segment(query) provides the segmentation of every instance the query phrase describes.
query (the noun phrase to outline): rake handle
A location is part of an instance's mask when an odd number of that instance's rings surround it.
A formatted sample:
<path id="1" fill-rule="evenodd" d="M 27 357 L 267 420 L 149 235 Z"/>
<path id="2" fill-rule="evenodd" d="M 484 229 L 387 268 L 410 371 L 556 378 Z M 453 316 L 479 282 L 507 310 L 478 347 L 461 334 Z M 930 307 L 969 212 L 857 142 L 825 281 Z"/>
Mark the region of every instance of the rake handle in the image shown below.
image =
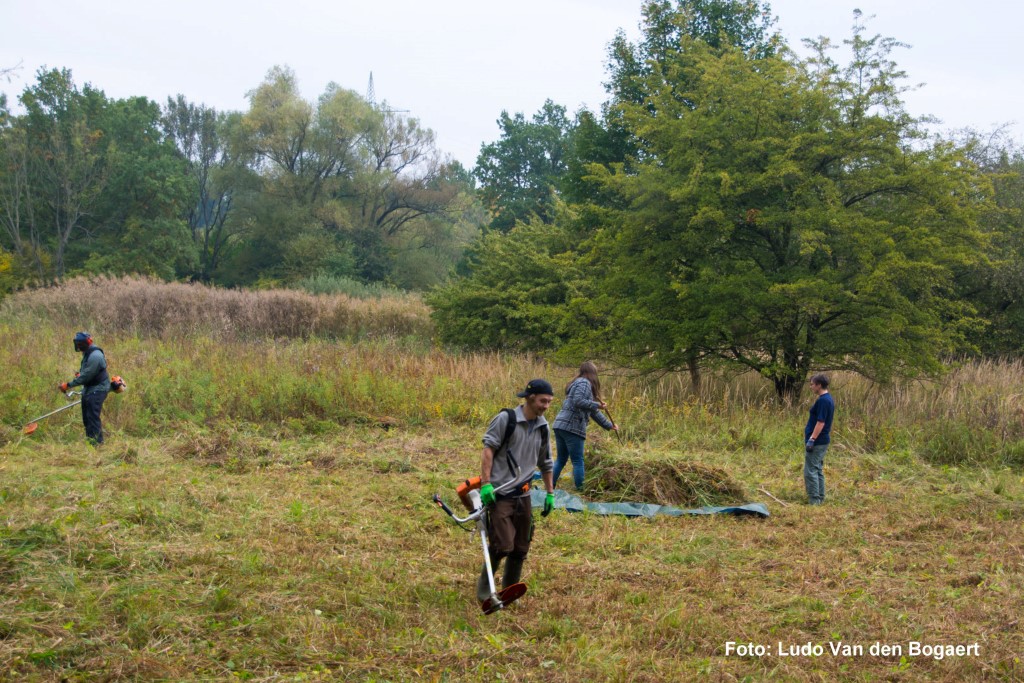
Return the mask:
<path id="1" fill-rule="evenodd" d="M 609 409 L 605 405 L 604 411 L 613 424 L 618 425 L 614 419 L 611 414 Z M 622 438 L 621 434 L 618 430 L 614 430 L 620 444 L 622 443 Z"/>

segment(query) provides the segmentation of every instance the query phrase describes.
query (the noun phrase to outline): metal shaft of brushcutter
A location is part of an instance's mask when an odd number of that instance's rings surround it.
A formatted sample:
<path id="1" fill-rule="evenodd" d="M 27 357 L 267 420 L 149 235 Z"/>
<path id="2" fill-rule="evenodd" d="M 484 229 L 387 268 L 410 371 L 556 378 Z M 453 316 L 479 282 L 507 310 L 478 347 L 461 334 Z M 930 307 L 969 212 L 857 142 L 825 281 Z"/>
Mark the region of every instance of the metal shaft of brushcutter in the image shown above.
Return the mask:
<path id="1" fill-rule="evenodd" d="M 487 538 L 486 527 L 486 517 L 480 495 L 479 490 L 474 489 L 469 492 L 468 496 L 475 511 L 481 511 L 477 519 L 477 525 L 479 530 L 485 562 L 490 591 L 492 596 L 497 597 L 496 587 L 493 572 Z"/>
<path id="2" fill-rule="evenodd" d="M 81 404 L 81 399 L 72 403 L 71 403 L 32 420 L 31 422 L 37 422 L 41 420 Z M 81 395 L 81 392 L 68 391 L 65 396 L 70 399 L 71 398 Z"/>
<path id="3" fill-rule="evenodd" d="M 479 531 L 491 595 L 497 598 L 497 593 L 489 551 L 487 538 L 485 509 L 480 498 L 479 490 L 471 490 L 468 494 L 473 510 L 470 514 L 463 518 L 458 517 L 440 498 L 436 493 L 433 501 L 440 507 L 457 523 L 461 525 L 474 520 Z"/>

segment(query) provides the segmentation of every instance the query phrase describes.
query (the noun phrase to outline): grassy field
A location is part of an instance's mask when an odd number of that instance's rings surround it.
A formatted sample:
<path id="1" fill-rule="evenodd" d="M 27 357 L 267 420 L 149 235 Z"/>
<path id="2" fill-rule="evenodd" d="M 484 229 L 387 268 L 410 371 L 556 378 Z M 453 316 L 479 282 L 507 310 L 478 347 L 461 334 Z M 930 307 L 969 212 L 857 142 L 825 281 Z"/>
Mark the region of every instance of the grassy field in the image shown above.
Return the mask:
<path id="1" fill-rule="evenodd" d="M 84 324 L 9 305 L 0 318 L 8 380 L 0 395 L 0 681 L 211 680 L 504 681 L 853 680 L 905 681 L 1024 680 L 1024 500 L 1019 395 L 1024 373 L 1018 363 L 976 364 L 959 369 L 942 382 L 882 388 L 853 377 L 836 377 L 837 433 L 825 467 L 830 500 L 821 509 L 803 506 L 801 430 L 807 406 L 777 407 L 758 378 L 709 379 L 698 396 L 674 376 L 656 382 L 608 376 L 607 391 L 627 439 L 621 444 L 595 427 L 588 442 L 594 484 L 601 470 L 664 471 L 665 464 L 696 464 L 725 471 L 743 495 L 688 503 L 761 501 L 771 509 L 770 518 L 692 517 L 637 520 L 560 512 L 538 522 L 535 542 L 525 569 L 529 593 L 504 613 L 484 617 L 474 601 L 473 584 L 480 560 L 478 540 L 454 526 L 430 501 L 436 491 L 455 503 L 454 485 L 477 470 L 485 421 L 531 376 L 547 376 L 559 388 L 573 372 L 527 357 L 446 354 L 400 334 L 249 341 L 198 330 L 187 335 L 90 325 L 130 390 L 107 401 L 108 444 L 97 450 L 85 446 L 77 414 L 61 415 L 24 438 L 19 425 L 61 402 L 52 386 L 76 367 L 70 336 Z M 910 643 L 977 646 L 977 656 L 911 656 Z M 765 656 L 737 656 L 729 643 L 764 645 Z M 831 654 L 840 643 L 863 646 L 863 654 Z M 875 644 L 902 647 L 902 654 L 872 654 Z M 822 646 L 822 656 L 799 656 L 806 644 Z"/>

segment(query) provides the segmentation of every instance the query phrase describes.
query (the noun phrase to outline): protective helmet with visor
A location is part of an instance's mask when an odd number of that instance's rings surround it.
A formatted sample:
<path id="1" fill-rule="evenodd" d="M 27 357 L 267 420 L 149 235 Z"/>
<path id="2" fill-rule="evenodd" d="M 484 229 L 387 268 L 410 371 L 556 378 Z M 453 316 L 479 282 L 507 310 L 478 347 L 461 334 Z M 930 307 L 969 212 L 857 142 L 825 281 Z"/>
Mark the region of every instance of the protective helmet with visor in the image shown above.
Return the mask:
<path id="1" fill-rule="evenodd" d="M 92 345 L 93 341 L 91 335 L 87 332 L 81 331 L 76 333 L 73 341 L 75 350 L 80 352 L 85 351 L 88 347 Z"/>

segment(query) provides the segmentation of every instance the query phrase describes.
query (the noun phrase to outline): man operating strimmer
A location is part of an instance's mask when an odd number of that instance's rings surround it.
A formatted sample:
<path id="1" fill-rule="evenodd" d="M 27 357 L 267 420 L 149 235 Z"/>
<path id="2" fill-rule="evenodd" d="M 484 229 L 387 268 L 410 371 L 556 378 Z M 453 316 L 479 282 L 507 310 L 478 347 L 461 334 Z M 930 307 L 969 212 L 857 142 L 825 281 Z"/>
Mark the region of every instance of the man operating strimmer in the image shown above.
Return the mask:
<path id="1" fill-rule="evenodd" d="M 483 504 L 488 507 L 488 535 L 491 564 L 496 574 L 499 561 L 506 557 L 502 582 L 506 588 L 520 581 L 522 570 L 533 537 L 533 520 L 530 491 L 530 483 L 535 470 L 539 469 L 547 493 L 542 516 L 550 514 L 554 506 L 553 464 L 548 423 L 543 415 L 553 401 L 553 388 L 544 379 L 533 379 L 517 396 L 526 400 L 513 411 L 502 411 L 492 419 L 483 438 L 480 497 Z M 485 564 L 477 583 L 477 596 L 482 604 L 490 597 L 488 570 Z M 515 429 L 503 447 L 502 443 L 511 414 L 516 420 Z"/>
<path id="2" fill-rule="evenodd" d="M 94 345 L 92 337 L 86 332 L 77 332 L 73 340 L 74 349 L 82 354 L 80 370 L 74 379 L 58 384 L 57 388 L 62 392 L 66 392 L 71 388 L 83 386 L 81 408 L 84 427 L 88 441 L 96 446 L 104 442 L 101 418 L 102 407 L 111 386 L 106 360 L 102 349 Z"/>

